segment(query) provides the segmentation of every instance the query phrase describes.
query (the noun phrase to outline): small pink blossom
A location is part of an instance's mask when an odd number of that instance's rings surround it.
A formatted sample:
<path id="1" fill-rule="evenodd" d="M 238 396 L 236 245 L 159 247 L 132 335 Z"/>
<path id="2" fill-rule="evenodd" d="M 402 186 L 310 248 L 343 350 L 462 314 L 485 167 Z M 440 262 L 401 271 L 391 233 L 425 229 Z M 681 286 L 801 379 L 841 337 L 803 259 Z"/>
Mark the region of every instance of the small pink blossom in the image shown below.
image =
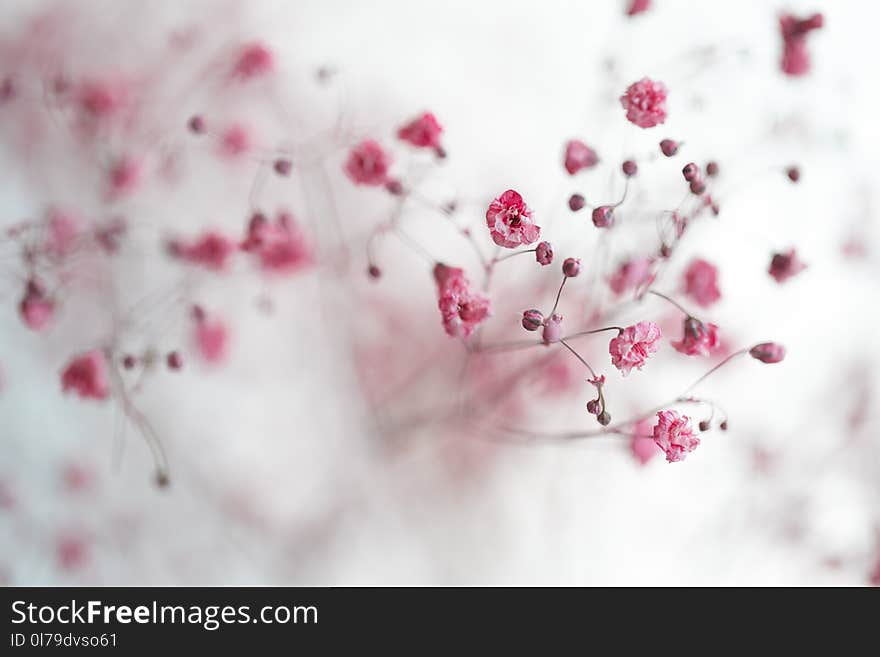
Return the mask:
<path id="1" fill-rule="evenodd" d="M 388 173 L 391 163 L 391 157 L 377 141 L 367 139 L 363 141 L 352 149 L 346 162 L 344 168 L 350 179 L 357 184 L 362 185 L 376 186 L 383 185 L 389 180 Z"/>
<path id="2" fill-rule="evenodd" d="M 783 345 L 771 342 L 757 344 L 752 347 L 749 352 L 752 357 L 764 363 L 773 364 L 781 362 L 785 358 L 786 351 Z"/>
<path id="3" fill-rule="evenodd" d="M 101 350 L 93 350 L 75 357 L 70 361 L 62 372 L 61 377 L 62 388 L 66 392 L 73 390 L 82 398 L 90 398 L 100 400 L 106 399 L 110 395 L 110 390 L 106 360 Z"/>
<path id="4" fill-rule="evenodd" d="M 566 170 L 570 175 L 574 175 L 582 169 L 591 168 L 598 164 L 599 159 L 595 151 L 582 141 L 575 139 L 567 141 L 564 160 L 564 166 Z"/>
<path id="5" fill-rule="evenodd" d="M 466 338 L 470 336 L 479 324 L 491 315 L 491 304 L 487 297 L 470 289 L 470 284 L 462 269 L 447 266 L 438 262 L 433 271 L 438 293 L 438 306 L 441 312 L 444 329 L 449 336 Z"/>
<path id="6" fill-rule="evenodd" d="M 206 362 L 215 364 L 224 360 L 227 354 L 229 338 L 228 330 L 224 322 L 217 318 L 208 318 L 203 316 L 196 321 L 195 336 L 195 342 L 199 353 Z"/>
<path id="7" fill-rule="evenodd" d="M 650 128 L 665 122 L 667 114 L 666 109 L 667 90 L 664 84 L 645 77 L 629 86 L 620 100 L 622 106 L 626 111 L 626 116 L 629 121 L 642 128 Z"/>
<path id="8" fill-rule="evenodd" d="M 227 157 L 234 158 L 244 154 L 252 148 L 252 138 L 247 128 L 240 124 L 233 124 L 225 129 L 221 136 L 220 143 L 221 152 Z"/>
<path id="9" fill-rule="evenodd" d="M 235 64 L 233 71 L 233 75 L 243 80 L 249 79 L 271 73 L 274 68 L 274 56 L 271 50 L 261 43 L 256 42 L 244 46 L 241 51 Z"/>
<path id="10" fill-rule="evenodd" d="M 718 270 L 714 265 L 703 259 L 693 259 L 684 273 L 684 285 L 685 293 L 699 305 L 705 307 L 709 307 L 721 298 L 721 294 L 718 285 Z"/>
<path id="11" fill-rule="evenodd" d="M 615 294 L 620 295 L 630 290 L 636 290 L 649 285 L 654 279 L 655 275 L 653 269 L 654 263 L 654 259 L 649 257 L 638 257 L 622 263 L 615 272 L 609 279 L 609 287 Z"/>
<path id="12" fill-rule="evenodd" d="M 39 331 L 48 326 L 54 314 L 55 304 L 47 295 L 42 285 L 37 280 L 32 279 L 27 284 L 24 296 L 21 300 L 19 306 L 19 312 L 26 326 L 32 330 Z"/>
<path id="13" fill-rule="evenodd" d="M 666 410 L 657 413 L 658 422 L 653 429 L 654 442 L 666 453 L 666 460 L 671 463 L 684 460 L 687 454 L 695 450 L 700 443 L 699 438 L 694 435 L 687 416 L 679 415 L 675 410 Z"/>
<path id="14" fill-rule="evenodd" d="M 77 92 L 79 106 L 85 114 L 95 119 L 105 119 L 118 112 L 127 102 L 129 93 L 126 85 L 119 81 L 104 81 L 91 80 L 83 82 Z"/>
<path id="15" fill-rule="evenodd" d="M 225 268 L 231 255 L 235 252 L 237 245 L 230 239 L 215 231 L 207 231 L 190 244 L 184 244 L 177 242 L 173 243 L 173 252 L 186 262 L 202 266 L 215 271 L 220 271 Z"/>
<path id="16" fill-rule="evenodd" d="M 634 428 L 634 434 L 631 439 L 630 444 L 630 452 L 640 465 L 644 465 L 659 453 L 656 444 L 653 440 L 651 420 L 646 419 L 637 423 Z"/>
<path id="17" fill-rule="evenodd" d="M 550 344 L 558 342 L 562 337 L 562 326 L 563 316 L 555 313 L 545 319 L 544 328 L 542 332 L 542 339 L 545 344 Z"/>
<path id="18" fill-rule="evenodd" d="M 806 265 L 798 259 L 795 249 L 788 250 L 790 251 L 777 253 L 772 256 L 768 272 L 778 283 L 782 284 L 805 269 Z"/>
<path id="19" fill-rule="evenodd" d="M 623 376 L 627 376 L 633 368 L 641 370 L 650 355 L 658 351 L 661 332 L 659 327 L 655 322 L 643 321 L 622 330 L 619 335 L 611 339 L 609 346 L 612 364 L 620 370 Z"/>
<path id="20" fill-rule="evenodd" d="M 811 67 L 811 62 L 807 46 L 807 36 L 811 31 L 822 28 L 824 24 L 824 18 L 822 14 L 817 13 L 805 19 L 799 19 L 790 14 L 783 14 L 779 20 L 780 33 L 783 40 L 783 54 L 781 64 L 782 71 L 789 76 L 799 76 L 808 73 Z"/>
<path id="21" fill-rule="evenodd" d="M 534 243 L 540 236 L 540 228 L 531 221 L 532 213 L 519 193 L 513 190 L 507 190 L 490 204 L 486 214 L 486 220 L 493 240 L 497 245 L 508 248 Z"/>
<path id="22" fill-rule="evenodd" d="M 76 245 L 76 241 L 80 234 L 80 221 L 73 214 L 58 210 L 53 210 L 49 212 L 48 223 L 48 233 L 45 246 L 47 251 L 56 256 L 61 257 L 70 253 Z"/>
<path id="23" fill-rule="evenodd" d="M 689 356 L 709 356 L 721 346 L 717 331 L 718 327 L 714 324 L 702 322 L 689 316 L 684 322 L 682 340 L 670 343 L 676 351 Z"/>
<path id="24" fill-rule="evenodd" d="M 634 16 L 645 12 L 651 8 L 651 0 L 630 0 L 626 13 L 627 16 Z"/>
<path id="25" fill-rule="evenodd" d="M 400 128 L 397 134 L 398 138 L 409 143 L 414 146 L 423 148 L 441 149 L 440 139 L 443 129 L 433 114 L 428 112 L 412 120 Z"/>
<path id="26" fill-rule="evenodd" d="M 142 181 L 143 177 L 143 166 L 141 161 L 129 156 L 125 156 L 117 161 L 112 167 L 109 172 L 108 180 L 109 184 L 109 197 L 113 199 L 118 199 L 128 195 L 135 191 Z"/>

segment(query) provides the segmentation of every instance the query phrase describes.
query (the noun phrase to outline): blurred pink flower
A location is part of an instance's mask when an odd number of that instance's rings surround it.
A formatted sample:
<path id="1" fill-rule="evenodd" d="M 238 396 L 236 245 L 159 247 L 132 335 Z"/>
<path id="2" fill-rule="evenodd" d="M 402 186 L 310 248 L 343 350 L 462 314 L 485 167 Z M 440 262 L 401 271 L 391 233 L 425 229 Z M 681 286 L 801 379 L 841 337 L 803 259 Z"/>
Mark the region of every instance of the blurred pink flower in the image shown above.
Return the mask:
<path id="1" fill-rule="evenodd" d="M 670 342 L 676 351 L 689 356 L 709 356 L 721 346 L 717 331 L 718 327 L 714 324 L 702 322 L 694 318 L 690 317 L 683 321 L 683 336 L 681 340 Z"/>
<path id="2" fill-rule="evenodd" d="M 718 287 L 718 270 L 714 265 L 703 259 L 697 258 L 692 261 L 684 273 L 684 292 L 700 306 L 707 307 L 715 303 L 722 296 Z"/>
<path id="3" fill-rule="evenodd" d="M 224 323 L 218 318 L 202 317 L 196 321 L 195 340 L 199 353 L 206 362 L 215 364 L 224 360 L 227 354 L 228 342 L 228 332 Z"/>
<path id="4" fill-rule="evenodd" d="M 233 74 L 240 79 L 244 80 L 270 73 L 274 68 L 274 57 L 272 51 L 262 43 L 256 42 L 244 46 L 239 55 L 234 67 Z"/>
<path id="5" fill-rule="evenodd" d="M 350 179 L 357 184 L 376 186 L 385 184 L 388 180 L 388 172 L 391 162 L 391 157 L 377 141 L 367 139 L 363 141 L 352 149 L 346 162 L 344 168 Z"/>
<path id="6" fill-rule="evenodd" d="M 630 441 L 630 451 L 634 458 L 642 465 L 644 465 L 659 453 L 656 444 L 652 438 L 652 425 L 648 418 L 637 423 L 633 430 L 633 435 Z"/>
<path id="7" fill-rule="evenodd" d="M 230 239 L 215 231 L 207 231 L 190 244 L 182 244 L 178 242 L 173 243 L 173 249 L 176 255 L 187 262 L 205 267 L 212 270 L 219 271 L 225 269 L 229 258 L 236 250 L 236 244 Z"/>
<path id="8" fill-rule="evenodd" d="M 440 139 L 443 129 L 437 120 L 433 113 L 427 112 L 409 122 L 400 128 L 397 134 L 398 138 L 411 144 L 417 147 L 440 149 Z"/>
<path id="9" fill-rule="evenodd" d="M 595 151 L 582 141 L 573 139 L 567 142 L 565 151 L 564 166 L 567 172 L 572 175 L 583 169 L 595 166 L 600 161 Z"/>
<path id="10" fill-rule="evenodd" d="M 653 269 L 654 259 L 649 257 L 637 257 L 622 263 L 615 272 L 609 279 L 609 287 L 615 294 L 620 295 L 630 290 L 635 290 L 648 285 L 653 281 L 654 277 Z"/>
<path id="11" fill-rule="evenodd" d="M 66 392 L 73 390 L 82 398 L 90 398 L 100 400 L 106 399 L 110 393 L 107 366 L 103 353 L 99 350 L 93 350 L 84 354 L 75 357 L 70 361 L 61 374 L 62 389 Z"/>
<path id="12" fill-rule="evenodd" d="M 39 331 L 47 327 L 54 314 L 54 302 L 47 296 L 43 287 L 37 280 L 33 279 L 27 283 L 25 294 L 19 305 L 19 311 L 23 321 L 31 330 Z"/>
<path id="13" fill-rule="evenodd" d="M 773 255 L 767 272 L 780 284 L 785 282 L 805 269 L 806 265 L 798 259 L 795 249 L 791 249 L 786 252 L 777 253 Z"/>
<path id="14" fill-rule="evenodd" d="M 470 284 L 462 269 L 447 266 L 438 262 L 434 269 L 434 275 L 438 290 L 438 306 L 441 312 L 444 329 L 449 336 L 466 338 L 471 335 L 475 328 L 491 314 L 491 304 L 487 297 L 470 289 Z"/>

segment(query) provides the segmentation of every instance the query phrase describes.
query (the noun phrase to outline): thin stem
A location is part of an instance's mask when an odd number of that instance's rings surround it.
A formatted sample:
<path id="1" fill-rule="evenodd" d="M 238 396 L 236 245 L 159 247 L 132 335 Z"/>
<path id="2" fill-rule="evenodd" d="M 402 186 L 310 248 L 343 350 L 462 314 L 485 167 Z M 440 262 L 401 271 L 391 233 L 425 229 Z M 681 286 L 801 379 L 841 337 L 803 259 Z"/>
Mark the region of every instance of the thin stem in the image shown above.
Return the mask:
<path id="1" fill-rule="evenodd" d="M 568 278 L 567 276 L 563 276 L 563 279 L 558 291 L 555 302 L 553 308 L 549 314 L 550 317 L 556 312 L 561 297 L 562 291 Z"/>
<path id="2" fill-rule="evenodd" d="M 625 187 L 622 198 L 616 203 L 611 206 L 612 208 L 616 208 L 623 204 L 627 197 L 628 191 L 630 184 L 630 178 L 626 178 Z"/>
<path id="3" fill-rule="evenodd" d="M 566 336 L 562 339 L 569 340 L 578 337 L 614 330 L 620 332 L 624 331 L 624 327 L 614 326 L 610 326 L 597 329 L 580 332 Z"/>
<path id="4" fill-rule="evenodd" d="M 733 353 L 712 368 L 693 383 L 679 396 L 681 397 L 685 397 L 696 387 L 712 374 L 729 362 L 735 358 L 748 352 L 748 349 L 742 349 Z"/>
<path id="5" fill-rule="evenodd" d="M 491 264 L 495 264 L 511 258 L 515 256 L 529 253 L 533 253 L 537 251 L 536 247 L 535 249 L 530 249 L 511 253 L 499 258 L 494 258 Z"/>
<path id="6" fill-rule="evenodd" d="M 683 306 L 668 296 L 666 295 L 651 289 L 646 292 L 652 294 L 661 298 L 665 300 L 673 305 L 687 316 L 692 317 L 694 316 L 686 310 Z"/>
<path id="7" fill-rule="evenodd" d="M 593 378 L 596 379 L 597 377 L 596 373 L 586 360 L 575 350 L 570 346 L 563 340 L 558 341 L 575 356 L 590 372 Z"/>

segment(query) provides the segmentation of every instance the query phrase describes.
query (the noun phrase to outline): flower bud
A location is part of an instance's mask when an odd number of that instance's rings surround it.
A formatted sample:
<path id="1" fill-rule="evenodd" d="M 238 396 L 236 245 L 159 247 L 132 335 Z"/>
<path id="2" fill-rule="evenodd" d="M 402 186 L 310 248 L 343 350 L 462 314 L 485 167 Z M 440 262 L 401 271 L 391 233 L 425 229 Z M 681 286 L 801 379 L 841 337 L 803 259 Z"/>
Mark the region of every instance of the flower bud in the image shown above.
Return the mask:
<path id="1" fill-rule="evenodd" d="M 790 166 L 786 171 L 787 176 L 791 182 L 796 183 L 800 180 L 800 169 L 796 166 Z"/>
<path id="2" fill-rule="evenodd" d="M 683 167 L 682 172 L 684 178 L 687 182 L 691 182 L 699 178 L 700 171 L 698 166 L 694 163 L 690 162 Z"/>
<path id="3" fill-rule="evenodd" d="M 587 409 L 589 413 L 595 415 L 599 415 L 600 411 L 600 404 L 598 399 L 590 399 L 587 404 Z"/>
<path id="4" fill-rule="evenodd" d="M 551 263 L 554 255 L 552 246 L 549 242 L 546 241 L 539 243 L 536 249 L 536 261 L 543 266 L 547 265 Z"/>
<path id="5" fill-rule="evenodd" d="M 178 351 L 174 351 L 167 353 L 166 360 L 167 366 L 172 370 L 177 370 L 181 369 L 183 365 L 183 361 L 182 357 Z"/>
<path id="6" fill-rule="evenodd" d="M 718 175 L 719 171 L 719 166 L 716 161 L 711 161 L 706 164 L 705 171 L 708 176 L 713 177 Z"/>
<path id="7" fill-rule="evenodd" d="M 581 263 L 580 259 L 570 257 L 565 259 L 563 263 L 562 270 L 566 277 L 577 277 L 581 271 Z"/>
<path id="8" fill-rule="evenodd" d="M 711 426 L 710 422 L 708 420 L 704 420 L 700 422 L 699 421 L 698 427 L 701 432 L 704 432 L 709 430 Z"/>
<path id="9" fill-rule="evenodd" d="M 752 347 L 749 352 L 752 357 L 764 363 L 772 364 L 781 362 L 785 356 L 785 347 L 777 343 L 770 342 L 758 344 Z"/>
<path id="10" fill-rule="evenodd" d="M 664 139 L 659 143 L 662 154 L 667 157 L 671 157 L 675 155 L 679 148 L 679 143 L 671 139 Z"/>
<path id="11" fill-rule="evenodd" d="M 543 313 L 536 309 L 531 309 L 523 312 L 522 321 L 522 326 L 528 331 L 535 331 L 543 325 L 544 321 Z"/>
<path id="12" fill-rule="evenodd" d="M 614 218 L 614 210 L 612 206 L 601 206 L 594 209 L 592 213 L 592 220 L 595 226 L 599 228 L 608 227 L 612 225 Z"/>
<path id="13" fill-rule="evenodd" d="M 636 175 L 638 171 L 638 166 L 635 161 L 630 159 L 623 162 L 622 165 L 622 170 L 623 174 L 627 177 L 632 177 Z"/>
<path id="14" fill-rule="evenodd" d="M 561 325 L 563 319 L 562 315 L 554 314 L 545 320 L 544 325 L 544 329 L 542 333 L 542 339 L 545 344 L 549 344 L 557 342 L 561 339 L 562 330 Z"/>
<path id="15" fill-rule="evenodd" d="M 275 171 L 278 175 L 285 176 L 289 176 L 291 172 L 292 168 L 292 164 L 291 160 L 284 158 L 279 158 L 273 163 L 273 167 Z"/>
<path id="16" fill-rule="evenodd" d="M 572 194 L 568 200 L 568 204 L 571 211 L 576 212 L 582 209 L 586 205 L 586 201 L 583 195 L 577 194 Z"/>
<path id="17" fill-rule="evenodd" d="M 598 422 L 603 426 L 607 426 L 611 421 L 611 415 L 606 411 L 608 410 L 603 410 L 597 417 Z"/>

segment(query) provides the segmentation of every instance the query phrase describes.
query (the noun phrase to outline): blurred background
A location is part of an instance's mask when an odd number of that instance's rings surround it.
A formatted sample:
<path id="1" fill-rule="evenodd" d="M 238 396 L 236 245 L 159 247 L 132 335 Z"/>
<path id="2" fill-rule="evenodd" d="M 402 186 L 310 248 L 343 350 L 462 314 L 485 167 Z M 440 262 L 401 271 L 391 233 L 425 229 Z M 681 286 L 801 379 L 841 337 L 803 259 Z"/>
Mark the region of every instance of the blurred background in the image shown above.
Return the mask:
<path id="1" fill-rule="evenodd" d="M 449 585 L 867 585 L 880 579 L 880 443 L 877 408 L 877 246 L 878 85 L 869 46 L 879 10 L 862 2 L 705 2 L 654 0 L 646 13 L 628 17 L 624 1 L 435 3 L 394 1 L 41 2 L 6 0 L 0 10 L 0 228 L 0 580 L 6 585 L 309 585 L 426 584 Z M 654 287 L 680 296 L 682 271 L 697 256 L 718 266 L 721 300 L 699 315 L 719 325 L 726 350 L 775 339 L 789 352 L 779 366 L 736 359 L 699 387 L 729 416 L 729 431 L 710 430 L 685 462 L 667 464 L 660 451 L 642 464 L 625 436 L 548 441 L 523 439 L 531 433 L 597 429 L 584 404 L 594 394 L 578 361 L 556 348 L 472 357 L 442 330 L 431 269 L 433 259 L 464 268 L 475 282 L 481 278 L 479 258 L 461 230 L 468 227 L 484 257 L 494 253 L 483 219 L 489 202 L 508 187 L 522 192 L 558 257 L 580 256 L 586 272 L 568 286 L 559 306 L 572 329 L 649 319 L 662 325 L 665 343 L 644 370 L 624 379 L 608 363 L 607 336 L 578 342 L 584 356 L 609 378 L 606 394 L 615 420 L 640 413 L 673 398 L 721 358 L 686 358 L 668 345 L 680 332 L 681 314 L 658 298 L 615 299 L 606 280 L 625 259 L 656 252 L 663 213 L 678 207 L 685 191 L 680 168 L 690 161 L 720 163 L 711 193 L 721 212 L 695 220 Z M 251 214 L 291 212 L 312 254 L 311 262 L 285 275 L 263 271 L 241 252 L 218 272 L 174 258 L 167 245 L 213 230 L 242 240 Z M 488 344 L 522 339 L 521 310 L 550 307 L 561 275 L 523 256 L 499 264 L 490 290 L 495 312 L 483 331 Z M 59 374 L 72 356 L 95 347 L 139 358 L 103 402 L 63 393 Z M 394 153 L 393 173 L 416 195 L 400 197 L 351 183 L 342 170 L 350 147 L 367 137 Z M 667 123 L 644 131 L 627 122 L 617 98 L 643 75 L 665 82 L 669 92 Z M 813 67 L 802 77 L 782 74 L 779 15 L 821 12 L 826 25 L 807 36 Z M 630 156 L 640 165 L 614 230 L 600 231 L 566 204 L 576 191 L 592 202 L 613 202 L 624 192 L 619 163 Z M 397 127 L 428 110 L 443 124 L 444 160 L 396 140 Z M 37 274 L 49 288 L 55 309 L 48 327 L 31 331 L 18 308 L 27 284 Z M 71 216 L 78 236 L 71 252 L 34 259 L 27 246 L 46 243 L 58 212 Z M 564 144 L 581 138 L 599 153 L 600 165 L 570 177 L 561 165 Z M 766 273 L 771 254 L 794 248 L 808 267 L 781 286 Z M 159 488 L 145 431 L 162 443 L 170 484 Z M 251 71 L 235 67 L 253 43 L 271 53 Z M 684 144 L 675 159 L 660 157 L 656 143 L 667 136 Z M 192 314 L 196 304 L 218 330 L 207 337 Z M 279 152 L 293 161 L 291 176 L 271 170 Z M 164 365 L 170 351 L 183 355 L 179 372 Z M 198 135 L 187 126 L 197 114 L 208 128 Z M 785 176 L 791 164 L 802 172 L 796 185 Z M 382 269 L 378 281 L 365 274 L 371 262 Z"/>

